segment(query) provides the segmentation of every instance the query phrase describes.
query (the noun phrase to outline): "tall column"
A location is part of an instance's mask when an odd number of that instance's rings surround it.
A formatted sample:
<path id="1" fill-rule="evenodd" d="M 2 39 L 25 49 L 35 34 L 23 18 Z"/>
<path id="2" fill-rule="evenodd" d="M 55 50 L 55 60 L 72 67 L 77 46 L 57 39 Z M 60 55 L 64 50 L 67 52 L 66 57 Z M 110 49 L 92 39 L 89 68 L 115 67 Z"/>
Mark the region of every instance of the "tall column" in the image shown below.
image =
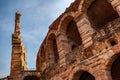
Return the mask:
<path id="1" fill-rule="evenodd" d="M 47 51 L 46 49 L 47 57 L 47 67 L 50 66 L 52 66 L 55 62 L 54 63 L 55 59 L 53 48 L 53 45 L 50 40 L 49 42 L 48 40 L 47 45 Z"/>
<path id="2" fill-rule="evenodd" d="M 116 11 L 117 11 L 119 15 L 120 17 L 120 0 L 108 0 Z"/>
<path id="3" fill-rule="evenodd" d="M 86 15 L 87 14 L 84 14 L 80 16 L 81 17 L 76 18 L 76 21 L 80 35 L 81 36 L 84 47 L 85 48 L 86 48 L 92 45 L 93 43 L 92 36 L 90 35 L 94 33 L 94 32 L 93 28 L 92 28 L 88 19 Z"/>
<path id="4" fill-rule="evenodd" d="M 15 19 L 15 30 L 13 34 L 12 35 L 12 53 L 11 57 L 12 55 L 11 61 L 11 65 L 10 78 L 14 79 L 12 80 L 17 80 L 20 75 L 21 71 L 27 69 L 26 54 L 26 50 L 22 41 L 20 34 L 20 16 L 21 16 L 20 12 L 16 12 Z"/>

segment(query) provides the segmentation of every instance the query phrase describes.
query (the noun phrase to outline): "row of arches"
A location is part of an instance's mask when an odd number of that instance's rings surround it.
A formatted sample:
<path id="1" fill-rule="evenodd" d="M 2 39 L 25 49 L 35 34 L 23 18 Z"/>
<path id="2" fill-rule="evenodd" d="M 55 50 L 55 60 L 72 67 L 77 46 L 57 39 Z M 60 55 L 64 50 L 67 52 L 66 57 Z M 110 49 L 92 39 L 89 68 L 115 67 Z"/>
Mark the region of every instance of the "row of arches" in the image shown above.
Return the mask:
<path id="1" fill-rule="evenodd" d="M 61 45 L 65 45 L 65 46 L 61 46 L 64 47 L 65 47 L 64 51 L 69 52 L 73 51 L 74 49 L 81 45 L 82 45 L 82 40 L 79 29 L 76 22 L 72 16 L 67 16 L 65 20 L 64 19 L 62 24 L 61 22 L 61 26 L 64 26 L 59 29 L 58 30 L 59 33 L 58 34 L 57 33 L 55 37 L 59 39 L 55 39 L 59 41 L 57 41 L 58 43 L 57 42 L 58 46 L 55 46 L 61 49 L 61 47 L 60 45 L 59 47 L 59 43 L 63 44 Z M 57 50 L 59 50 L 58 48 Z"/>
<path id="2" fill-rule="evenodd" d="M 120 70 L 119 72 L 120 68 L 120 54 L 118 54 L 112 57 L 114 58 L 112 62 L 113 62 L 111 69 L 111 72 L 112 80 L 120 80 Z"/>
<path id="3" fill-rule="evenodd" d="M 75 18 L 76 17 L 72 14 L 68 15 L 62 18 L 60 24 L 59 22 L 58 30 L 53 30 L 49 31 L 49 32 L 45 40 L 45 47 L 42 47 L 42 48 L 39 54 L 38 53 L 37 66 L 38 68 L 40 64 L 39 62 L 41 62 L 45 64 L 45 66 L 41 66 L 41 67 L 45 67 L 43 68 L 42 68 L 44 71 L 46 64 L 48 66 L 53 64 L 55 63 L 59 63 L 60 55 L 59 51 L 64 50 L 64 52 L 69 52 L 73 50 L 79 46 L 83 44 L 83 39 L 82 41 L 83 36 L 81 36 L 81 32 L 79 31 L 81 31 L 79 27 L 80 27 L 80 24 L 76 24 L 80 21 L 78 20 L 77 20 L 80 15 L 79 16 Z M 93 0 L 95 1 L 90 0 L 89 3 L 84 2 L 83 7 L 80 9 L 84 9 L 82 13 L 86 15 L 88 20 L 90 24 L 89 25 L 90 28 L 95 28 L 97 31 L 99 28 L 103 28 L 103 26 L 107 24 L 109 22 L 110 22 L 119 17 L 118 13 L 114 10 L 111 4 L 106 0 Z M 62 35 L 60 38 L 59 33 L 61 35 Z M 107 14 L 105 13 L 109 12 L 109 14 Z M 43 56 L 40 54 L 44 54 L 44 56 Z M 61 50 L 61 47 L 59 46 L 62 46 L 62 48 Z M 43 60 L 40 59 L 42 58 Z M 59 34 L 57 34 L 58 32 Z M 62 45 L 64 45 L 63 47 Z M 88 5 L 85 5 L 86 4 Z M 45 56 L 47 57 L 44 57 Z"/>
<path id="4" fill-rule="evenodd" d="M 61 38 L 58 39 L 56 34 L 55 34 L 53 30 L 53 32 L 51 31 L 53 33 L 48 34 L 47 38 L 46 39 L 45 46 L 43 46 L 44 44 L 42 45 L 39 51 L 39 53 L 37 57 L 37 67 L 36 65 L 37 69 L 41 70 L 40 69 L 41 67 L 42 71 L 46 68 L 43 69 L 44 66 L 42 66 L 44 65 L 39 63 L 44 63 L 43 60 L 46 61 L 46 65 L 48 64 L 48 66 L 50 66 L 56 63 L 59 63 L 59 55 L 60 57 L 59 52 L 60 45 L 58 45 L 60 40 Z M 69 21 L 65 28 L 67 28 L 61 33 L 65 35 L 63 38 L 63 39 L 67 39 L 65 41 L 63 40 L 60 41 L 66 42 L 66 45 L 67 43 L 69 47 L 68 47 L 70 51 L 74 50 L 75 48 L 82 44 L 82 40 L 80 36 L 80 34 L 78 30 L 78 28 L 76 23 L 73 19 Z M 61 42 L 60 43 L 61 45 Z M 48 63 L 47 62 L 48 60 Z"/>
<path id="5" fill-rule="evenodd" d="M 54 63 L 52 64 L 57 63 L 59 62 L 59 55 L 60 57 L 59 52 L 61 49 L 65 51 L 66 50 L 62 48 L 64 47 L 65 49 L 66 47 L 68 52 L 72 51 L 77 47 L 81 45 L 82 45 L 82 37 L 81 39 L 80 35 L 76 22 L 72 19 L 73 20 L 69 20 L 69 21 L 65 23 L 66 25 L 63 24 L 61 25 L 65 27 L 62 27 L 66 29 L 61 29 L 60 33 L 60 37 L 54 33 L 51 33 L 48 37 L 46 41 L 48 52 L 49 55 L 50 53 L 50 57 L 49 58 L 53 61 L 50 61 Z M 63 46 L 64 45 L 66 46 Z"/>
<path id="6" fill-rule="evenodd" d="M 99 69 L 98 72 L 93 72 L 92 70 L 94 69 L 90 68 L 89 68 L 85 66 L 80 66 L 82 65 L 75 67 L 69 76 L 69 80 L 99 80 L 99 77 L 101 77 L 101 79 L 100 80 L 104 80 L 105 77 L 102 78 L 102 77 L 103 76 L 97 75 L 99 73 Z M 103 65 L 108 67 L 108 69 L 106 69 L 107 74 L 102 74 L 104 76 L 108 75 L 106 76 L 108 77 L 107 80 L 120 80 L 120 70 L 119 72 L 120 68 L 120 53 L 112 55 L 111 56 L 110 62 L 109 60 L 107 65 Z M 40 77 L 39 75 L 39 77 L 35 75 L 28 75 L 24 77 L 23 80 L 41 80 Z M 109 72 L 110 74 L 109 76 L 108 74 Z M 62 80 L 62 78 L 59 79 Z"/>

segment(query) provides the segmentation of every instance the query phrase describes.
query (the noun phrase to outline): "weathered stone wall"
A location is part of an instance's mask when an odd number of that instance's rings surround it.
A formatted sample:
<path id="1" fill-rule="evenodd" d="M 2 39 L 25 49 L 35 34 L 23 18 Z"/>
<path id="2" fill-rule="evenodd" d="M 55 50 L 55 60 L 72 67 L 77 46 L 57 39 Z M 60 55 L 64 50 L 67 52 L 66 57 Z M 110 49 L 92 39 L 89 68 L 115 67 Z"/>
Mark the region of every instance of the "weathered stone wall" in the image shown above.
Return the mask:
<path id="1" fill-rule="evenodd" d="M 15 27 L 15 31 L 12 37 L 12 53 L 11 70 L 10 77 L 8 77 L 8 80 L 27 80 L 32 79 L 39 80 L 119 80 L 120 78 L 120 71 L 119 73 L 120 67 L 120 16 L 120 1 L 118 0 L 75 0 L 66 11 L 55 20 L 52 25 L 50 25 L 48 33 L 46 37 L 41 45 L 37 55 L 36 66 L 37 70 L 31 71 L 33 70 L 27 70 L 26 55 L 26 51 L 23 44 L 20 34 L 20 15 L 21 15 L 18 11 L 16 14 Z"/>
<path id="2" fill-rule="evenodd" d="M 96 1 L 88 0 L 76 0 L 70 7 L 71 9 L 68 8 L 50 27 L 50 29 L 44 41 L 39 50 L 36 63 L 37 63 L 37 70 L 41 70 L 42 72 L 42 79 L 49 80 L 100 80 L 118 80 L 116 79 L 120 78 L 111 72 L 114 72 L 118 70 L 114 70 L 113 64 L 117 64 L 119 67 L 119 63 L 114 63 L 119 56 L 120 54 L 120 21 L 119 14 L 120 16 L 119 8 L 120 4 L 118 0 L 94 0 Z M 74 5 L 74 8 L 78 8 L 73 11 L 73 9 L 72 5 Z M 75 22 L 74 25 L 70 21 Z M 56 58 L 58 58 L 57 60 L 59 61 L 55 62 Z M 59 55 L 59 58 L 58 56 L 56 57 L 55 55 Z M 118 71 L 117 75 L 120 74 Z M 43 64 L 47 66 L 42 66 Z M 78 29 L 76 31 L 75 27 L 76 28 Z M 75 6 L 75 4 L 79 4 Z M 57 51 L 57 52 L 54 51 L 58 50 Z M 44 62 L 42 60 L 43 58 Z M 79 32 L 79 37 L 78 35 Z"/>
<path id="3" fill-rule="evenodd" d="M 46 73 L 47 80 L 51 79 L 52 80 L 56 79 L 56 77 L 61 78 L 61 80 L 75 80 L 73 79 L 75 75 L 73 75 L 79 71 L 87 71 L 93 75 L 96 79 L 97 80 L 112 80 L 111 77 L 111 68 L 110 70 L 112 63 L 110 63 L 116 59 L 116 58 L 112 57 L 120 53 L 120 42 L 119 44 L 120 38 L 119 39 L 120 34 L 119 29 L 120 28 L 119 23 L 119 19 L 116 19 L 116 20 L 110 23 L 106 26 L 107 28 L 107 30 L 113 30 L 109 32 L 111 33 L 107 33 L 100 37 L 101 36 L 93 34 L 94 42 L 90 47 L 90 48 L 85 49 L 81 50 L 83 47 L 83 46 L 75 49 L 75 50 L 71 52 L 66 55 L 67 59 L 68 59 L 66 65 L 60 66 L 62 64 L 55 64 L 54 66 L 50 67 L 49 66 L 47 70 L 46 68 Z M 112 46 L 111 41 L 115 41 L 117 43 L 113 45 Z M 112 25 L 113 28 L 108 28 Z M 100 31 L 104 30 L 105 29 L 101 29 Z M 76 77 L 80 77 L 80 75 Z M 111 34 L 110 36 L 108 35 Z M 54 77 L 52 78 L 50 77 Z M 99 39 L 100 38 L 102 39 Z"/>

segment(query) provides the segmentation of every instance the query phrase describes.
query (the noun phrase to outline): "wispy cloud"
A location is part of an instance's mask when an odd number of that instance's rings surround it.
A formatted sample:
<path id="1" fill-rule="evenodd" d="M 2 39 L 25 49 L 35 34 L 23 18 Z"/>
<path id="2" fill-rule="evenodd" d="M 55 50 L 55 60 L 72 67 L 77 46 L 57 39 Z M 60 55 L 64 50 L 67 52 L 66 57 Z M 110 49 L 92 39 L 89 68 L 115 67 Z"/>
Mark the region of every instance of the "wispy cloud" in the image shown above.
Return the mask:
<path id="1" fill-rule="evenodd" d="M 72 1 L 75 1 L 73 0 L 53 0 L 53 3 L 52 1 L 50 2 L 44 1 L 46 2 L 44 2 L 37 0 L 33 1 L 29 2 L 31 3 L 26 2 L 24 5 L 24 9 L 25 9 L 27 10 L 25 14 L 26 16 L 26 18 L 30 19 L 29 22 L 31 22 L 27 24 L 31 25 L 30 24 L 32 25 L 28 27 L 30 28 L 31 26 L 31 30 L 29 31 L 25 31 L 24 37 L 28 37 L 27 38 L 25 38 L 30 40 L 28 41 L 32 41 L 30 39 L 35 39 L 40 36 L 42 39 L 44 38 L 43 36 L 44 36 L 46 36 L 42 34 L 45 34 L 46 34 L 49 26 L 53 21 L 54 19 L 55 21 L 55 17 L 56 19 L 58 15 L 59 16 L 66 8 L 67 7 L 69 6 Z M 41 35 L 43 35 L 42 37 Z"/>

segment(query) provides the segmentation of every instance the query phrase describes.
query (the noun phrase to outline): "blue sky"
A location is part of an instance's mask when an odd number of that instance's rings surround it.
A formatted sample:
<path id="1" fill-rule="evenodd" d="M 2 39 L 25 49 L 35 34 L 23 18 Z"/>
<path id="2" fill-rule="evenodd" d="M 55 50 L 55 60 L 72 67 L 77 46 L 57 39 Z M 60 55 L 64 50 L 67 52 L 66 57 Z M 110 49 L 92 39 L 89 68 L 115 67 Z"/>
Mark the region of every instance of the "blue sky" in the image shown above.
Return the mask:
<path id="1" fill-rule="evenodd" d="M 0 78 L 9 75 L 10 70 L 11 52 L 12 45 L 11 44 L 11 37 L 14 30 L 15 12 L 18 10 L 22 13 L 20 27 L 21 25 L 21 31 L 22 39 L 24 43 L 25 47 L 27 50 L 27 58 L 28 68 L 35 68 L 36 66 L 36 56 L 39 48 L 47 33 L 48 29 L 48 28 L 53 21 L 62 13 L 63 13 L 66 8 L 70 5 L 70 3 L 74 1 L 75 0 L 0 0 Z"/>

